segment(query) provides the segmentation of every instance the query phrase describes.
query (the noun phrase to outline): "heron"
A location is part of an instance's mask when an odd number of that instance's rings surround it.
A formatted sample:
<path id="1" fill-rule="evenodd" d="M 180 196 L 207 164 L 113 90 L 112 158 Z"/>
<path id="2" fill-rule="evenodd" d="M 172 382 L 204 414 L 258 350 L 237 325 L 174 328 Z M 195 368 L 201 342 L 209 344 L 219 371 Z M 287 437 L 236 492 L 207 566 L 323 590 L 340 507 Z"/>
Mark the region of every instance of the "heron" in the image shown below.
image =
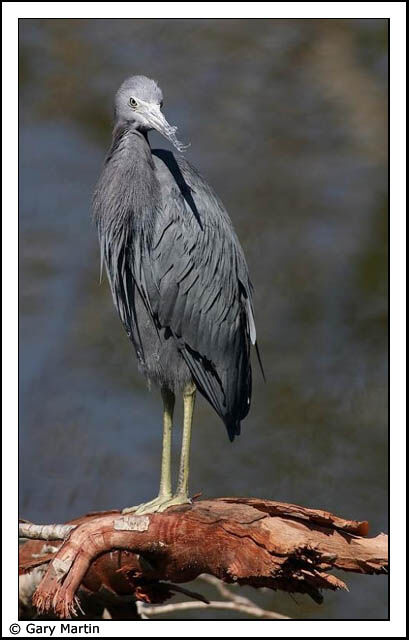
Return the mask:
<path id="1" fill-rule="evenodd" d="M 183 154 L 187 147 L 176 136 L 177 127 L 169 125 L 163 114 L 163 94 L 155 80 L 136 74 L 124 81 L 115 96 L 112 142 L 94 193 L 93 210 L 101 251 L 101 274 L 105 267 L 114 303 L 126 332 L 134 348 L 139 369 L 150 382 L 160 387 L 163 403 L 163 431 L 161 472 L 158 496 L 149 502 L 124 509 L 123 513 L 143 514 L 163 511 L 169 507 L 191 502 L 188 489 L 190 444 L 196 392 L 200 392 L 224 422 L 231 442 L 240 432 L 240 424 L 249 412 L 252 392 L 251 343 L 257 348 L 252 296 L 253 289 L 243 251 L 226 210 L 213 190 Z M 171 449 L 174 407 L 177 394 L 183 396 L 183 427 L 177 490 L 172 492 Z M 153 130 L 159 132 L 179 153 L 151 148 L 148 135 Z"/>

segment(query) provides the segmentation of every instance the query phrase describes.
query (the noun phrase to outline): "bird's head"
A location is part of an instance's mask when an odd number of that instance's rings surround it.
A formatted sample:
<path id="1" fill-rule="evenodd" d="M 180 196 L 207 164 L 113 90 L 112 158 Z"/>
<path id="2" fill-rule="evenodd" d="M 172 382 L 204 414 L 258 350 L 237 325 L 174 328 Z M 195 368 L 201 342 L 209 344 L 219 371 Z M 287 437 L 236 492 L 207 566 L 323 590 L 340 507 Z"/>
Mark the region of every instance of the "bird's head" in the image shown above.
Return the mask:
<path id="1" fill-rule="evenodd" d="M 176 136 L 177 127 L 171 126 L 166 120 L 162 112 L 163 100 L 163 96 L 161 90 L 155 81 L 144 76 L 132 76 L 125 80 L 117 92 L 115 99 L 115 116 L 117 123 L 124 123 L 131 128 L 146 132 L 150 130 L 155 129 L 167 139 L 180 151 L 184 151 L 188 147 L 178 140 Z"/>

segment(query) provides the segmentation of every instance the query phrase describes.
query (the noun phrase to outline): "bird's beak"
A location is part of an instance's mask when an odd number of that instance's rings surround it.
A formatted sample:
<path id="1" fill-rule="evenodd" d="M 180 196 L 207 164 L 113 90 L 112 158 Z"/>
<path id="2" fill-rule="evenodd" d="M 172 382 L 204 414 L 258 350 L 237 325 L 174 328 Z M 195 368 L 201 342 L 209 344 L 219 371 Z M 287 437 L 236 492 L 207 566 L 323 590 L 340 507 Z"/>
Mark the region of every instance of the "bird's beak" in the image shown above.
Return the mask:
<path id="1" fill-rule="evenodd" d="M 176 136 L 177 126 L 171 126 L 166 120 L 162 113 L 159 105 L 149 105 L 149 110 L 146 117 L 150 125 L 172 143 L 177 150 L 181 152 L 185 151 L 190 146 L 188 143 L 187 145 L 178 140 Z"/>

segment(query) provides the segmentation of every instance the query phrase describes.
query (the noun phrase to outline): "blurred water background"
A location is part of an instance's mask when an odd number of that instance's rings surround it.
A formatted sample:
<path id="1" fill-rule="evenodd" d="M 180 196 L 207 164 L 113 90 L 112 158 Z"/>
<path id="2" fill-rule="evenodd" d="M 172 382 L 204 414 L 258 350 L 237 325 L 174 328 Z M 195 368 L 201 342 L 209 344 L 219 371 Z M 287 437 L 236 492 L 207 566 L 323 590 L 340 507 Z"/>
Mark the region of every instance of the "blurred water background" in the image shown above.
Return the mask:
<path id="1" fill-rule="evenodd" d="M 90 200 L 111 136 L 113 94 L 126 76 L 138 73 L 156 78 L 165 95 L 164 114 L 191 145 L 186 155 L 216 189 L 230 214 L 246 254 L 254 286 L 257 329 L 267 376 L 265 385 L 255 361 L 253 409 L 243 425 L 242 436 L 231 445 L 220 421 L 205 400 L 199 400 L 193 433 L 191 491 L 208 497 L 230 495 L 260 496 L 334 511 L 342 516 L 370 521 L 372 534 L 387 530 L 388 283 L 387 136 L 387 20 L 312 20 L 20 19 L 20 515 L 36 522 L 60 522 L 87 512 L 135 504 L 157 495 L 161 438 L 161 402 L 158 390 L 149 391 L 137 371 L 134 353 L 114 310 L 106 280 L 99 286 L 99 251 L 90 213 Z M 387 578 L 347 575 L 350 593 L 329 593 L 321 606 L 302 596 L 243 590 L 259 604 L 298 618 L 385 618 L 387 614 Z M 231 618 L 232 613 L 198 611 L 184 617 Z M 153 146 L 169 146 L 156 134 L 150 135 Z"/>

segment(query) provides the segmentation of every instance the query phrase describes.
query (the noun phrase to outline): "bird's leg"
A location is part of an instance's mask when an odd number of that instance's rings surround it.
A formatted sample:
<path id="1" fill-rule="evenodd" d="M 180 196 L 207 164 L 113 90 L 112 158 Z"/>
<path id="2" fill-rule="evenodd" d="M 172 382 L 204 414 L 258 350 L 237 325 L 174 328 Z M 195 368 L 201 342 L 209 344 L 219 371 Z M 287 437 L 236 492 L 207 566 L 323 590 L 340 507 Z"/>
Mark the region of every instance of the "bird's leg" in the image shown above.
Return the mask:
<path id="1" fill-rule="evenodd" d="M 161 475 L 159 494 L 155 499 L 147 503 L 142 504 L 124 509 L 121 513 L 133 513 L 140 514 L 158 511 L 163 504 L 170 500 L 172 496 L 171 477 L 171 443 L 173 419 L 173 414 L 175 402 L 175 398 L 174 393 L 166 389 L 162 389 L 162 396 L 164 409 L 163 418 L 163 435 L 162 452 Z"/>
<path id="2" fill-rule="evenodd" d="M 177 489 L 176 496 L 183 497 L 188 502 L 188 488 L 189 470 L 190 452 L 192 425 L 194 408 L 195 403 L 196 389 L 195 385 L 190 385 L 185 388 L 183 396 L 184 404 L 184 416 L 183 433 L 181 454 Z"/>
<path id="3" fill-rule="evenodd" d="M 171 506 L 185 504 L 191 502 L 188 493 L 189 462 L 192 424 L 196 392 L 196 387 L 192 384 L 186 387 L 183 393 L 184 409 L 183 430 L 181 454 L 177 490 L 173 497 L 164 504 L 160 506 L 159 511 L 162 511 Z"/>
<path id="4" fill-rule="evenodd" d="M 163 426 L 162 460 L 161 465 L 161 474 L 159 496 L 168 499 L 171 497 L 172 493 L 171 466 L 171 446 L 173 419 L 173 415 L 175 403 L 175 397 L 174 393 L 166 389 L 162 389 L 162 395 L 164 407 Z"/>

